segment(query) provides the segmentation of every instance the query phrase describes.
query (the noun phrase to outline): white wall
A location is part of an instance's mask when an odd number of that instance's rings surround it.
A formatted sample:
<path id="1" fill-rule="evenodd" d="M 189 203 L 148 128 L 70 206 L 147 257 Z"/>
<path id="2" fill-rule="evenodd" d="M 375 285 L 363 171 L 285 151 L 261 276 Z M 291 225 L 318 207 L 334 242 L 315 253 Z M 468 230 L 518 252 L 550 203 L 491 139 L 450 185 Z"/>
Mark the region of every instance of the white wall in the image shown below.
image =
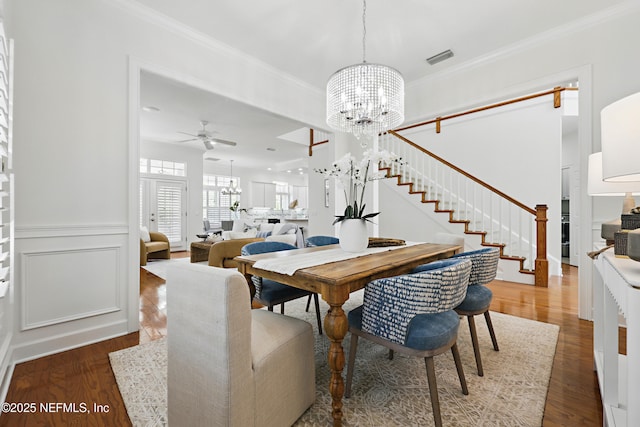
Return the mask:
<path id="1" fill-rule="evenodd" d="M 323 123 L 324 93 L 227 47 L 201 38 L 126 1 L 80 0 L 6 0 L 5 14 L 8 35 L 15 40 L 16 54 L 15 63 L 14 157 L 16 205 L 16 294 L 14 316 L 13 360 L 22 360 L 138 330 L 138 272 L 137 223 L 139 70 L 145 68 L 169 77 L 177 76 L 188 83 L 314 126 Z"/>

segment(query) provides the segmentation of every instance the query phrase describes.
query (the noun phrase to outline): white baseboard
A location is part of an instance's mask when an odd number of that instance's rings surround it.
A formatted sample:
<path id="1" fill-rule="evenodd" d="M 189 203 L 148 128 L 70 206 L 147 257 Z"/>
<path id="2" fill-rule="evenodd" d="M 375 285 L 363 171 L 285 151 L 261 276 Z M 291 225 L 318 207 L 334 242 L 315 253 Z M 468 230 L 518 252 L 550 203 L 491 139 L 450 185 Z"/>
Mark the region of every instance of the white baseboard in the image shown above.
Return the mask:
<path id="1" fill-rule="evenodd" d="M 80 347 L 128 334 L 126 319 L 121 319 L 108 324 L 103 324 L 96 327 L 73 331 L 69 333 L 52 336 L 16 345 L 12 347 L 12 363 L 16 364 Z"/>

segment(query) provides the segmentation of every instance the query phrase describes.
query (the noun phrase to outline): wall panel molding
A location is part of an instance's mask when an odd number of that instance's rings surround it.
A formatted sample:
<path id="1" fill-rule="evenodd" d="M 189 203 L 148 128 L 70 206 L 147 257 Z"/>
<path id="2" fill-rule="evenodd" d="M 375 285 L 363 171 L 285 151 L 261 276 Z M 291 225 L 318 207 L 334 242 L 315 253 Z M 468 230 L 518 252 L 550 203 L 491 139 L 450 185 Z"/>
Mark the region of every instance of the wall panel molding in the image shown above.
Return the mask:
<path id="1" fill-rule="evenodd" d="M 122 310 L 121 299 L 122 244 L 111 245 L 89 246 L 66 249 L 35 250 L 21 252 L 19 265 L 21 282 L 20 301 L 21 305 L 20 330 L 24 331 L 58 324 L 114 312 Z"/>
<path id="2" fill-rule="evenodd" d="M 16 226 L 15 235 L 15 239 L 35 239 L 61 237 L 71 237 L 128 234 L 129 229 L 127 224 L 89 224 L 85 225 L 48 225 L 26 226 Z"/>

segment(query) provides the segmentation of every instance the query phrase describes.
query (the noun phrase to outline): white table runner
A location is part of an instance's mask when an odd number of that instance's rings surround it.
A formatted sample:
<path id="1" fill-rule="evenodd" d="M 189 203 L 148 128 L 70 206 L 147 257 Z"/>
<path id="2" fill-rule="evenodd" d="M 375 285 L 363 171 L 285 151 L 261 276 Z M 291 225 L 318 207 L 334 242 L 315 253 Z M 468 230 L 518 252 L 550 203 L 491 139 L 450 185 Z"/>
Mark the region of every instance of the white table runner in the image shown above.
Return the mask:
<path id="1" fill-rule="evenodd" d="M 285 257 L 260 260 L 255 262 L 254 267 L 260 269 L 288 275 L 292 276 L 297 270 L 324 264 L 355 258 L 372 254 L 401 248 L 418 244 L 418 242 L 406 242 L 406 244 L 401 246 L 394 246 L 371 248 L 367 248 L 364 252 L 354 253 L 346 252 L 339 248 L 334 248 L 318 251 L 303 253 Z"/>

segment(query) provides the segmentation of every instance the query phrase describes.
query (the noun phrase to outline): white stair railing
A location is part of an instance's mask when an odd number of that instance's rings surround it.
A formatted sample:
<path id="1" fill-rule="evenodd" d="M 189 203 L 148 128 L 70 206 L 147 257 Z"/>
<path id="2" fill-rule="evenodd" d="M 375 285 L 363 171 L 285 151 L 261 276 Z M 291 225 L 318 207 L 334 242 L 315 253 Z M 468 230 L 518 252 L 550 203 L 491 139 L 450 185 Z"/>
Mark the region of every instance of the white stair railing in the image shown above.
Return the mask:
<path id="1" fill-rule="evenodd" d="M 406 163 L 390 165 L 389 176 L 398 176 L 398 183 L 408 185 L 411 192 L 422 196 L 422 202 L 434 203 L 436 211 L 450 211 L 450 221 L 465 223 L 465 233 L 484 234 L 483 243 L 502 247 L 501 257 L 521 259 L 521 270 L 535 271 L 536 267 L 536 254 L 540 260 L 537 247 L 539 229 L 537 209 L 529 208 L 422 148 L 394 132 L 390 132 L 379 137 L 379 146 L 402 157 Z M 546 263 L 546 239 L 543 257 Z"/>

